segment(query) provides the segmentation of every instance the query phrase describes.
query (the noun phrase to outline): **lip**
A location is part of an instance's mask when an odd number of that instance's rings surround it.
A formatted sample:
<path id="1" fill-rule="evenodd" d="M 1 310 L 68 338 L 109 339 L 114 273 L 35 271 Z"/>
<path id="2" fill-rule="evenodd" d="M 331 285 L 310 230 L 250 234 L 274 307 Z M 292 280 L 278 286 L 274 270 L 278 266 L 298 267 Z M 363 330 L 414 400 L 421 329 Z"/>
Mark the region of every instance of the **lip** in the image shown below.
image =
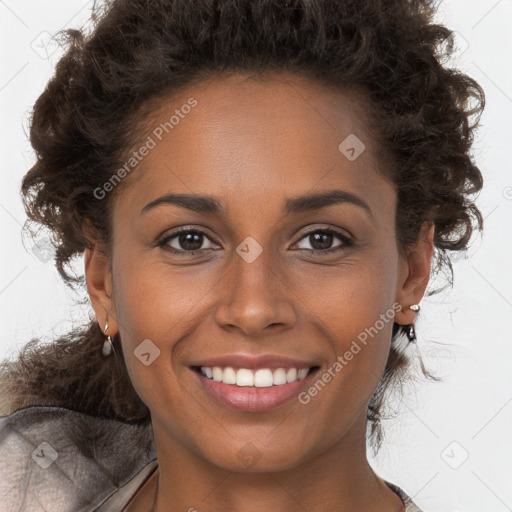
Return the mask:
<path id="1" fill-rule="evenodd" d="M 209 358 L 190 364 L 190 367 L 226 367 L 254 369 L 265 368 L 273 369 L 284 368 L 294 368 L 301 369 L 319 365 L 319 362 L 300 360 L 283 356 L 269 355 L 252 356 L 245 354 L 232 354 L 223 356 Z"/>
<path id="2" fill-rule="evenodd" d="M 259 387 L 239 386 L 215 381 L 204 376 L 199 372 L 191 368 L 191 370 L 201 387 L 205 391 L 218 402 L 235 410 L 249 412 L 260 412 L 275 408 L 288 402 L 299 395 L 302 390 L 310 385 L 311 380 L 319 371 L 320 366 L 310 365 L 315 367 L 302 379 L 294 382 L 276 386 L 264 387 Z M 210 366 L 206 364 L 201 366 Z M 248 366 L 242 366 L 244 369 Z M 308 367 L 304 365 L 301 367 Z"/>

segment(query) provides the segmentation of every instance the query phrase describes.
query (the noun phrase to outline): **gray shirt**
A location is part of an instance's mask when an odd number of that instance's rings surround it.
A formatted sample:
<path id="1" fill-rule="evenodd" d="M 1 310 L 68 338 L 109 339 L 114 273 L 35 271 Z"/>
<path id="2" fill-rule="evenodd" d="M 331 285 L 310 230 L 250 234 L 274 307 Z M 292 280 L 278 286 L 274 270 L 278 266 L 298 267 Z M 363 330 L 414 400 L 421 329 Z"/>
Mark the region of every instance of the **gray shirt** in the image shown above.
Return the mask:
<path id="1" fill-rule="evenodd" d="M 60 407 L 30 406 L 19 410 L 8 416 L 0 418 L 0 512 L 121 512 L 158 467 L 151 425 L 139 425 L 88 415 Z M 406 512 L 422 512 L 402 489 L 386 481 L 389 487 L 403 500 Z"/>

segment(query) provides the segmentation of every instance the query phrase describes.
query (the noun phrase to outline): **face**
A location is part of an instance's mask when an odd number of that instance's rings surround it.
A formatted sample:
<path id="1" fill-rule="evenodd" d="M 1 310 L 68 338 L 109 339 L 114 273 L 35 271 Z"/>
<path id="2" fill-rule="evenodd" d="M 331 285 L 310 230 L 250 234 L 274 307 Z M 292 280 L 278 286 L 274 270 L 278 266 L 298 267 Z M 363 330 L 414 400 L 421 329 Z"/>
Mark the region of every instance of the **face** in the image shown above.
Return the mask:
<path id="1" fill-rule="evenodd" d="M 108 312 L 109 335 L 119 331 L 126 364 L 135 389 L 150 410 L 157 445 L 184 449 L 215 466 L 237 471 L 288 469 L 328 451 L 365 438 L 366 406 L 384 370 L 389 351 L 393 320 L 411 324 L 415 314 L 404 309 L 420 300 L 428 279 L 428 252 L 411 253 L 409 260 L 398 252 L 395 228 L 396 190 L 378 170 L 380 161 L 358 113 L 360 105 L 353 97 L 286 74 L 257 81 L 241 76 L 227 76 L 205 81 L 164 100 L 139 140 L 150 148 L 120 188 L 114 204 L 112 252 L 109 266 L 94 252 L 85 253 L 89 292 L 102 326 Z"/>

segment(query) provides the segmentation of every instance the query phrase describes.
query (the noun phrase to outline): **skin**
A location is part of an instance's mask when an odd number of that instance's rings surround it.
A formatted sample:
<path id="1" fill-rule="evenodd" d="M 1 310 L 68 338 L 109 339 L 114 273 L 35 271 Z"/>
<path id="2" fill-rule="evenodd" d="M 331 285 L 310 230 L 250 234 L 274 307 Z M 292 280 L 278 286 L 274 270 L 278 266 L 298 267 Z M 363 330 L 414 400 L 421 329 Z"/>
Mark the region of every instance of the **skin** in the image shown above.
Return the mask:
<path id="1" fill-rule="evenodd" d="M 353 341 L 396 303 L 403 306 L 393 319 L 403 326 L 414 322 L 415 314 L 408 305 L 420 303 L 428 282 L 433 248 L 433 227 L 425 223 L 416 244 L 403 256 L 398 250 L 395 231 L 396 191 L 392 183 L 378 173 L 379 155 L 364 127 L 356 98 L 293 75 L 281 74 L 260 82 L 243 75 L 225 75 L 205 80 L 165 99 L 142 135 L 141 142 L 192 96 L 199 104 L 174 127 L 123 182 L 114 206 L 112 252 L 106 257 L 96 248 L 85 251 L 85 271 L 90 299 L 102 329 L 108 317 L 110 335 L 120 332 L 127 368 L 135 389 L 150 410 L 159 467 L 127 507 L 130 512 L 150 510 L 155 499 L 155 511 L 245 511 L 402 511 L 403 503 L 372 470 L 366 458 L 366 406 L 382 375 L 390 349 L 392 320 L 306 405 L 295 399 L 265 412 L 243 412 L 227 408 L 203 391 L 189 365 L 207 357 L 236 353 L 252 355 L 273 354 L 315 361 L 321 366 L 320 376 L 349 349 Z M 285 199 L 339 188 L 357 195 L 369 205 L 371 214 L 351 203 L 334 204 L 316 211 L 282 215 Z M 227 210 L 226 215 L 203 214 L 166 203 L 141 214 L 143 206 L 169 192 L 215 196 Z M 204 253 L 190 256 L 177 236 L 166 243 L 185 255 L 175 255 L 156 245 L 156 241 L 182 225 L 205 232 L 196 245 Z M 335 235 L 326 247 L 342 249 L 329 255 L 306 231 L 331 227 L 352 238 L 354 246 L 347 246 Z M 340 143 L 352 132 L 366 144 L 366 150 L 354 161 L 350 161 L 337 150 Z M 248 235 L 254 238 L 264 250 L 256 260 L 248 264 L 235 250 Z M 143 339 L 149 339 L 162 351 L 148 367 L 133 354 Z M 251 445 L 256 462 L 249 466 L 240 456 Z"/>

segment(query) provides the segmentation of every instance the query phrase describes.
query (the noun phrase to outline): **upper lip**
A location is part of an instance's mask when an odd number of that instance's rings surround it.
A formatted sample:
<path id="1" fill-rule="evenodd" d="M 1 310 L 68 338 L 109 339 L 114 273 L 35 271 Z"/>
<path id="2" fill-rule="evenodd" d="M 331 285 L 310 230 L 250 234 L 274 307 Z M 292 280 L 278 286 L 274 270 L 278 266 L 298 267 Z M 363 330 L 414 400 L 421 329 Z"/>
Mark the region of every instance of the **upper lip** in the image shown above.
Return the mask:
<path id="1" fill-rule="evenodd" d="M 317 366 L 316 362 L 295 359 L 284 356 L 270 355 L 250 356 L 246 354 L 231 354 L 222 356 L 208 358 L 192 364 L 191 366 L 204 367 L 232 367 L 252 369 L 261 368 L 277 369 L 280 368 L 309 368 L 313 366 Z"/>

